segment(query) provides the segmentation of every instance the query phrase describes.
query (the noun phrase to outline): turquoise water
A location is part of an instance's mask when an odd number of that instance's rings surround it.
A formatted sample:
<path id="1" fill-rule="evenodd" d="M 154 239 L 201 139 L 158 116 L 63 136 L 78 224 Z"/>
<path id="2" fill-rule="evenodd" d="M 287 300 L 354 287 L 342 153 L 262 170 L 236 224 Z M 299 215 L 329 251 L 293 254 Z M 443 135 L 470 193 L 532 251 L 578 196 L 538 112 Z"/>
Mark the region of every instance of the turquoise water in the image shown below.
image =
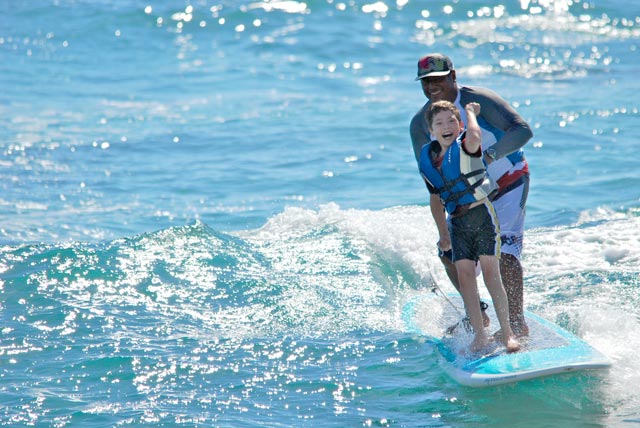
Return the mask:
<path id="1" fill-rule="evenodd" d="M 640 71 L 640 6 L 624 1 L 418 2 L 271 1 L 265 2 L 55 0 L 0 3 L 0 422 L 1 426 L 72 427 L 622 427 L 640 425 L 640 365 L 635 355 L 640 347 L 640 206 L 637 149 L 640 130 L 637 75 Z M 564 375 L 480 390 L 459 386 L 445 375 L 433 347 L 408 332 L 400 317 L 402 305 L 436 281 L 449 288 L 434 253 L 437 236 L 409 142 L 408 121 L 425 100 L 415 76 L 417 58 L 431 51 L 445 51 L 454 59 L 460 83 L 490 87 L 506 97 L 533 126 L 534 137 L 525 149 L 532 173 L 524 256 L 527 309 L 567 328 L 607 355 L 614 362 L 611 371 Z"/>

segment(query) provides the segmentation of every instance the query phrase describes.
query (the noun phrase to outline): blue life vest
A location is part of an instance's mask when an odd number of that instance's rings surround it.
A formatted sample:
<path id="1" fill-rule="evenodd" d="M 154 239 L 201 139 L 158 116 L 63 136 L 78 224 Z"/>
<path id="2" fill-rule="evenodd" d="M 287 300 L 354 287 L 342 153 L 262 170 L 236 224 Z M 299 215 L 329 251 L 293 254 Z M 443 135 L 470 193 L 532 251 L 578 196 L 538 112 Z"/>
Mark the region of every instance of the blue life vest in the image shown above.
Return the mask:
<path id="1" fill-rule="evenodd" d="M 497 184 L 488 178 L 483 158 L 468 155 L 461 147 L 466 133 L 462 133 L 458 138 L 446 151 L 440 169 L 434 167 L 432 159 L 432 152 L 442 147 L 436 140 L 424 146 L 420 158 L 420 173 L 432 192 L 438 194 L 444 205 L 446 210 L 450 215 L 454 213 L 458 207 L 462 207 L 491 196 L 497 188 Z"/>

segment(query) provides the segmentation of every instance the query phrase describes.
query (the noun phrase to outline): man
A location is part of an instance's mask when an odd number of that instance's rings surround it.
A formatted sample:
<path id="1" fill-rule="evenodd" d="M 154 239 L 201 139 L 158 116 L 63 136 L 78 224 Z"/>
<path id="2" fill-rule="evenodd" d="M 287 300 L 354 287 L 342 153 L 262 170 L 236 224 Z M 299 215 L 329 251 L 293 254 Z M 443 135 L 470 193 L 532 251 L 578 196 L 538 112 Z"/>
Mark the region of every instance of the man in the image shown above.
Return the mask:
<path id="1" fill-rule="evenodd" d="M 482 130 L 482 147 L 489 175 L 498 185 L 499 189 L 493 201 L 500 225 L 501 235 L 501 249 L 500 268 L 502 280 L 509 299 L 509 316 L 513 332 L 518 336 L 529 335 L 523 312 L 523 273 L 520 261 L 524 231 L 525 209 L 529 184 L 529 172 L 522 148 L 532 136 L 531 128 L 524 120 L 503 98 L 486 88 L 458 86 L 454 67 L 450 58 L 440 53 L 433 53 L 419 59 L 417 79 L 421 82 L 423 91 L 428 101 L 411 120 L 410 131 L 415 157 L 419 164 L 422 147 L 431 141 L 427 119 L 425 114 L 431 102 L 446 100 L 454 103 L 461 112 L 463 122 L 468 121 L 463 106 L 473 102 L 480 104 L 481 109 L 477 120 Z M 459 282 L 455 266 L 451 260 L 451 244 L 444 207 L 438 195 L 430 195 L 430 208 L 440 236 L 438 244 L 440 258 L 453 285 L 459 290 Z M 485 313 L 485 324 L 489 321 Z M 487 307 L 481 302 L 483 309 Z"/>

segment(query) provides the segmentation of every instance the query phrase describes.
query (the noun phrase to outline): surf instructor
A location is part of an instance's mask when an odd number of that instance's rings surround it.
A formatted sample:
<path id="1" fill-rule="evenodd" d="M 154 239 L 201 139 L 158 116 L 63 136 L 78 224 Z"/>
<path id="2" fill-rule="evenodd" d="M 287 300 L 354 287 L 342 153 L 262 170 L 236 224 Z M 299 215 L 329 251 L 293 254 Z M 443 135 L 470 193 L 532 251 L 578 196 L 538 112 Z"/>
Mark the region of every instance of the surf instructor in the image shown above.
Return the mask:
<path id="1" fill-rule="evenodd" d="M 532 136 L 531 128 L 521 116 L 499 95 L 487 88 L 464 86 L 458 87 L 456 72 L 450 57 L 440 53 L 433 53 L 419 59 L 417 78 L 428 101 L 414 116 L 410 124 L 410 131 L 415 157 L 419 164 L 422 147 L 431 141 L 426 112 L 432 102 L 446 100 L 455 104 L 461 112 L 463 124 L 468 121 L 463 106 L 473 102 L 480 104 L 480 113 L 477 120 L 482 130 L 482 149 L 489 176 L 498 184 L 498 192 L 492 201 L 500 224 L 501 251 L 500 266 L 501 277 L 509 300 L 509 316 L 513 332 L 518 336 L 528 335 L 528 327 L 524 319 L 523 272 L 520 261 L 523 242 L 525 213 L 529 186 L 529 172 L 522 148 Z M 430 199 L 430 208 L 440 236 L 438 243 L 439 255 L 449 278 L 457 290 L 460 290 L 456 269 L 451 257 L 451 244 L 445 211 L 438 195 L 431 194 Z"/>

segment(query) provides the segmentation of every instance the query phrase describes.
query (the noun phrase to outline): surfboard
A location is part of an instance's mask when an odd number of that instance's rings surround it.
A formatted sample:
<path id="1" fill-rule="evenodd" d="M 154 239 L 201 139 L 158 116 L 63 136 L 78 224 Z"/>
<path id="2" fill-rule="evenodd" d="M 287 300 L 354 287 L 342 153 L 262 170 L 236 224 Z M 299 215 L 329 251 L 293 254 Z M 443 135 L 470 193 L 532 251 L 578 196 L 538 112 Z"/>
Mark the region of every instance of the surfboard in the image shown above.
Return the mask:
<path id="1" fill-rule="evenodd" d="M 522 381 L 535 378 L 580 370 L 605 369 L 611 366 L 611 362 L 606 356 L 572 333 L 551 322 L 525 310 L 525 317 L 530 330 L 529 336 L 521 340 L 522 349 L 515 353 L 507 353 L 502 343 L 494 342 L 480 353 L 469 354 L 468 347 L 474 335 L 460 325 L 450 334 L 445 334 L 447 328 L 459 322 L 465 310 L 460 295 L 445 295 L 444 298 L 433 293 L 418 294 L 403 305 L 402 312 L 403 321 L 409 331 L 425 338 L 437 348 L 447 374 L 460 384 L 472 387 L 484 387 Z M 491 307 L 487 312 L 491 319 L 491 329 L 499 330 L 499 324 Z"/>

